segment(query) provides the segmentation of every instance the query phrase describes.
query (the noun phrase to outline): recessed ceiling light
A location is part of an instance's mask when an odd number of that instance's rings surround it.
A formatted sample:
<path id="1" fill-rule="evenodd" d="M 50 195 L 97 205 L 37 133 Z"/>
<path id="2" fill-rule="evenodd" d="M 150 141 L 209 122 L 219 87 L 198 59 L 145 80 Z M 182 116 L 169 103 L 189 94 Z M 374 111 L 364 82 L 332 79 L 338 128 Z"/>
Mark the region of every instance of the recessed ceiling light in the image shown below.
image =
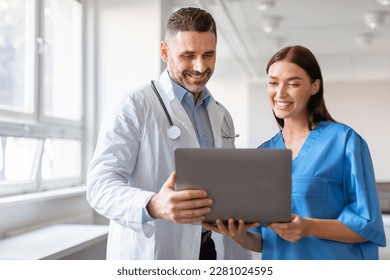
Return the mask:
<path id="1" fill-rule="evenodd" d="M 366 25 L 371 29 L 374 29 L 381 25 L 383 25 L 386 15 L 386 12 L 382 11 L 374 11 L 366 13 L 364 17 Z"/>
<path id="2" fill-rule="evenodd" d="M 390 5 L 390 0 L 377 0 L 377 1 L 380 5 L 385 6 Z"/>
<path id="3" fill-rule="evenodd" d="M 274 16 L 270 16 L 268 17 L 264 17 L 262 21 L 262 28 L 265 33 L 270 33 L 272 32 L 279 27 L 279 26 L 281 19 L 282 18 Z"/>
<path id="4" fill-rule="evenodd" d="M 265 11 L 271 8 L 275 5 L 275 0 L 260 0 L 259 2 L 258 0 L 257 6 L 256 6 L 258 10 L 263 11 Z"/>

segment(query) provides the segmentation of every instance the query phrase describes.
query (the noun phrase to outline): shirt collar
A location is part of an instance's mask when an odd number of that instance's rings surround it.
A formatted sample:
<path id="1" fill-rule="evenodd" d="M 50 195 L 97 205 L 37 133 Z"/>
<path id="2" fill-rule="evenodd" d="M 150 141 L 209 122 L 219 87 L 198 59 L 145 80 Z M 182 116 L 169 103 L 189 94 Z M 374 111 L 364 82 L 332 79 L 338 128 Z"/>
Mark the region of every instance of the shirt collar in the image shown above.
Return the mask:
<path id="1" fill-rule="evenodd" d="M 192 93 L 177 83 L 172 79 L 171 78 L 174 94 L 182 104 L 185 95 L 190 95 L 192 98 Z M 204 88 L 201 93 L 200 95 L 197 103 L 199 104 L 203 103 L 206 106 L 206 108 L 209 103 L 211 97 L 210 93 L 207 88 Z"/>

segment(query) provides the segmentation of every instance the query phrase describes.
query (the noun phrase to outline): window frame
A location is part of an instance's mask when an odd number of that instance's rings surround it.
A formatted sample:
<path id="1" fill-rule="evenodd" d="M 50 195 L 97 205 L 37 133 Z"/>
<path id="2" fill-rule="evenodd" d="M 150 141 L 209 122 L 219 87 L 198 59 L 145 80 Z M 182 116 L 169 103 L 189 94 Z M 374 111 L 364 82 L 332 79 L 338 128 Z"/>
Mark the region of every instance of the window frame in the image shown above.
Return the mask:
<path id="1" fill-rule="evenodd" d="M 0 197 L 4 196 L 15 195 L 30 192 L 36 192 L 53 189 L 78 186 L 85 183 L 86 171 L 85 163 L 87 162 L 85 149 L 86 145 L 85 141 L 86 137 L 85 104 L 86 96 L 84 56 L 85 52 L 85 42 L 84 38 L 85 30 L 85 5 L 84 1 L 76 0 L 72 0 L 80 3 L 81 7 L 80 46 L 80 69 L 81 77 L 79 87 L 80 92 L 81 112 L 80 121 L 45 116 L 43 110 L 44 99 L 41 86 L 43 79 L 44 72 L 42 68 L 43 53 L 39 51 L 39 41 L 44 40 L 42 37 L 43 31 L 43 20 L 44 0 L 26 0 L 26 6 L 30 6 L 31 10 L 31 15 L 26 14 L 29 28 L 26 32 L 31 34 L 25 36 L 30 41 L 26 43 L 26 48 L 30 48 L 28 59 L 25 63 L 29 69 L 25 69 L 28 94 L 32 94 L 33 105 L 32 114 L 0 109 L 0 137 L 13 137 L 38 138 L 43 140 L 39 146 L 33 169 L 34 178 L 30 181 L 6 182 L 0 182 Z M 41 177 L 41 171 L 44 142 L 49 138 L 71 139 L 80 141 L 80 176 L 49 180 L 44 181 Z"/>

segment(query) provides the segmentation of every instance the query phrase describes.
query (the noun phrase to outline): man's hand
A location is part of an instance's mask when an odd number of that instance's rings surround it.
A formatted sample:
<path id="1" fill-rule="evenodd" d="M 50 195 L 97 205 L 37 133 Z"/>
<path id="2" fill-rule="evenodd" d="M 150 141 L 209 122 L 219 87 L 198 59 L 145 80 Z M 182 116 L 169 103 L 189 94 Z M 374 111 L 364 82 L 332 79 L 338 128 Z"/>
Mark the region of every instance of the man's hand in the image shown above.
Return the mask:
<path id="1" fill-rule="evenodd" d="M 160 192 L 152 197 L 147 205 L 147 209 L 150 215 L 154 218 L 159 218 L 178 223 L 193 223 L 202 221 L 205 217 L 205 215 L 211 211 L 212 200 L 207 196 L 207 192 L 202 190 L 191 190 L 175 191 L 174 186 L 176 179 L 176 174 L 174 171 L 161 188 Z"/>
<path id="2" fill-rule="evenodd" d="M 206 223 L 202 223 L 202 226 L 210 230 L 214 231 L 230 238 L 238 244 L 243 247 L 257 252 L 261 252 L 262 248 L 262 239 L 260 235 L 256 233 L 249 232 L 249 229 L 261 226 L 260 222 L 249 223 L 245 223 L 245 220 L 239 219 L 237 223 L 234 218 L 230 218 L 227 222 L 220 219 L 217 219 L 215 224 Z"/>

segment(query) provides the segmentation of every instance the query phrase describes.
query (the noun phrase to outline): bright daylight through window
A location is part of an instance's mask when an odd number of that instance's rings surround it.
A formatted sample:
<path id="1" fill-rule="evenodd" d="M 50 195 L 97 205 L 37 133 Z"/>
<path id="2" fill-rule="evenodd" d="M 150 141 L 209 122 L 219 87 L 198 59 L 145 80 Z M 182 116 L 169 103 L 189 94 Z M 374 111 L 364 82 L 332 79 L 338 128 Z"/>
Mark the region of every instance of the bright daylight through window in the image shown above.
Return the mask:
<path id="1" fill-rule="evenodd" d="M 73 186 L 83 182 L 82 164 L 83 160 L 83 111 L 82 68 L 81 62 L 82 50 L 82 1 L 72 0 L 0 0 L 0 169 L 0 196 L 40 191 L 48 189 Z"/>

